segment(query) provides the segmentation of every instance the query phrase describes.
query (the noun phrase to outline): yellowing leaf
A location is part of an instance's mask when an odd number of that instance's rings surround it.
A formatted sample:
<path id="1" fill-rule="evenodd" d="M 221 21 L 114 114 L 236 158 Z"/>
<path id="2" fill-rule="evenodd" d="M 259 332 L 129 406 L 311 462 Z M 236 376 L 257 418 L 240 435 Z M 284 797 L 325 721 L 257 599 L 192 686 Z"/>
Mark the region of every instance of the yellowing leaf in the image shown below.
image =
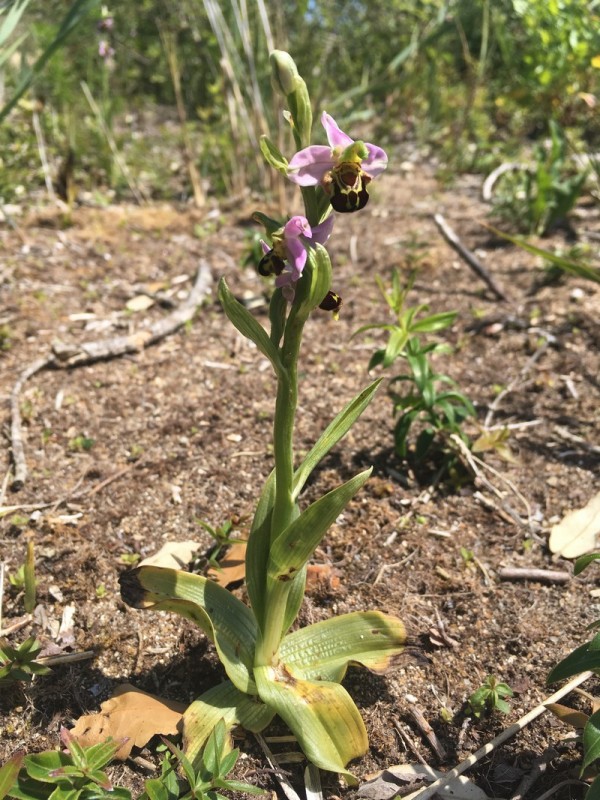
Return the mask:
<path id="1" fill-rule="evenodd" d="M 597 69 L 600 69 L 600 55 L 596 55 L 591 60 L 591 66 Z"/>
<path id="2" fill-rule="evenodd" d="M 319 768 L 340 773 L 350 785 L 356 785 L 356 778 L 344 768 L 349 761 L 366 753 L 368 749 L 368 740 L 366 730 L 358 709 L 347 692 L 340 684 L 323 681 L 307 681 L 298 678 L 283 665 L 276 669 L 268 666 L 255 667 L 254 673 L 259 696 L 264 703 L 274 709 L 292 730 L 307 758 Z"/>
<path id="3" fill-rule="evenodd" d="M 598 541 L 600 537 L 600 491 L 592 498 L 584 508 L 567 513 L 561 522 L 552 528 L 549 540 L 549 548 L 552 553 L 558 554 L 565 558 L 572 559 L 593 551 L 598 547 Z"/>
<path id="4" fill-rule="evenodd" d="M 187 706 L 180 703 L 163 699 L 137 689 L 128 683 L 117 686 L 112 698 L 101 704 L 100 713 L 80 717 L 71 732 L 81 746 L 85 747 L 103 742 L 110 737 L 116 740 L 127 739 L 114 756 L 119 760 L 124 760 L 128 758 L 133 747 L 142 747 L 156 734 L 173 735 L 181 732 L 183 712 Z"/>
<path id="5" fill-rule="evenodd" d="M 545 706 L 549 710 L 562 722 L 575 728 L 575 729 L 584 728 L 589 718 L 589 715 L 583 712 L 571 708 L 558 703 L 550 703 Z"/>

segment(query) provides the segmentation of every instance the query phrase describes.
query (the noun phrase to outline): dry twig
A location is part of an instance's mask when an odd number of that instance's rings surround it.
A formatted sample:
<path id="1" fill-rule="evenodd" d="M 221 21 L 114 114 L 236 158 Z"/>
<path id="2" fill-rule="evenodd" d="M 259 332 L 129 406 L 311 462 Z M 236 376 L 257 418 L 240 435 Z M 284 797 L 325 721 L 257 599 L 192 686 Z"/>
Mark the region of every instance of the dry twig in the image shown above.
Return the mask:
<path id="1" fill-rule="evenodd" d="M 512 568 L 508 567 L 499 569 L 497 573 L 498 577 L 502 580 L 511 581 L 521 581 L 528 580 L 546 583 L 566 583 L 570 581 L 572 576 L 568 572 L 564 571 L 525 568 Z"/>
<path id="2" fill-rule="evenodd" d="M 471 269 L 486 285 L 498 300 L 508 302 L 508 297 L 495 280 L 470 250 L 463 245 L 455 232 L 447 223 L 442 214 L 435 214 L 434 219 L 435 223 L 445 239 L 467 264 Z"/>
<path id="3" fill-rule="evenodd" d="M 407 709 L 421 733 L 426 739 L 438 758 L 439 762 L 444 763 L 447 758 L 446 752 L 435 732 L 419 708 L 415 705 L 409 705 Z"/>
<path id="4" fill-rule="evenodd" d="M 36 360 L 23 371 L 14 385 L 11 395 L 11 444 L 14 466 L 13 491 L 23 487 L 27 474 L 20 410 L 20 394 L 26 381 L 44 368 L 68 368 L 75 367 L 139 352 L 178 330 L 181 326 L 191 320 L 197 308 L 205 298 L 210 288 L 212 279 L 209 265 L 202 260 L 193 286 L 186 300 L 172 312 L 165 317 L 129 335 L 112 337 L 83 343 L 69 348 L 54 346 L 52 355 Z"/>

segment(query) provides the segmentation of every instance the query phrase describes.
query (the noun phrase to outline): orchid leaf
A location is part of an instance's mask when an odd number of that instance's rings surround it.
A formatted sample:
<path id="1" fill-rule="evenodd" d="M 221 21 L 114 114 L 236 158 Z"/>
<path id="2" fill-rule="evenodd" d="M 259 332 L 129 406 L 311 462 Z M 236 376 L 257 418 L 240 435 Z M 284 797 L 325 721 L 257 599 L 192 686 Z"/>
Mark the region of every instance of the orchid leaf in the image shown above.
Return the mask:
<path id="1" fill-rule="evenodd" d="M 356 778 L 345 768 L 349 761 L 364 754 L 368 748 L 368 740 L 363 721 L 356 706 L 344 688 L 337 683 L 307 681 L 297 677 L 287 670 L 265 666 L 255 668 L 255 679 L 261 699 L 276 711 L 293 732 L 308 760 L 321 769 L 341 773 L 350 785 L 356 785 Z"/>
<path id="2" fill-rule="evenodd" d="M 273 470 L 265 482 L 255 513 L 251 528 L 246 551 L 246 584 L 249 598 L 258 626 L 262 628 L 265 611 L 266 589 L 266 564 L 267 566 L 271 531 L 271 520 L 275 494 L 275 474 Z"/>
<path id="3" fill-rule="evenodd" d="M 296 499 L 302 490 L 308 478 L 314 469 L 328 452 L 341 440 L 370 403 L 382 380 L 378 379 L 351 400 L 334 419 L 321 435 L 300 466 L 295 472 L 293 480 L 293 498 Z"/>
<path id="4" fill-rule="evenodd" d="M 304 679 L 341 682 L 350 663 L 360 664 L 375 673 L 385 673 L 404 649 L 406 638 L 406 629 L 400 620 L 377 611 L 344 614 L 300 629 L 286 636 L 282 641 L 279 652 L 283 663 Z"/>
<path id="5" fill-rule="evenodd" d="M 122 595 L 125 602 L 134 607 L 171 611 L 195 622 L 213 641 L 230 680 L 241 692 L 256 693 L 256 687 L 251 676 L 257 630 L 256 622 L 251 610 L 228 591 L 205 577 L 178 570 L 149 566 L 144 566 L 122 574 L 120 579 Z"/>
<path id="6" fill-rule="evenodd" d="M 547 678 L 547 682 L 551 683 L 568 678 L 591 669 L 597 674 L 600 673 L 600 632 L 589 642 L 582 645 L 574 650 L 553 668 Z"/>
<path id="7" fill-rule="evenodd" d="M 283 369 L 277 349 L 262 326 L 245 307 L 232 295 L 223 277 L 219 284 L 218 292 L 220 301 L 227 316 L 236 329 L 255 344 L 259 350 L 271 363 L 277 373 Z"/>
<path id="8" fill-rule="evenodd" d="M 237 689 L 230 681 L 225 681 L 204 693 L 187 708 L 183 716 L 183 730 L 184 750 L 187 757 L 193 762 L 200 752 L 215 726 L 222 719 L 227 730 L 238 724 L 242 725 L 245 729 L 255 732 L 261 731 L 270 723 L 275 714 L 274 710 Z"/>
<path id="9" fill-rule="evenodd" d="M 583 733 L 584 759 L 583 757 L 582 771 L 600 757 L 600 710 L 591 715 L 586 724 Z"/>
<path id="10" fill-rule="evenodd" d="M 298 572 L 311 556 L 329 527 L 336 519 L 352 498 L 368 479 L 372 468 L 364 471 L 342 485 L 328 493 L 312 504 L 277 537 L 270 550 L 268 573 L 271 578 L 277 580 L 289 580 Z"/>
<path id="11" fill-rule="evenodd" d="M 295 620 L 303 603 L 306 586 L 306 577 L 307 569 L 305 564 L 296 574 L 293 579 L 289 591 L 286 602 L 286 609 L 281 633 L 284 634 L 291 626 Z"/>

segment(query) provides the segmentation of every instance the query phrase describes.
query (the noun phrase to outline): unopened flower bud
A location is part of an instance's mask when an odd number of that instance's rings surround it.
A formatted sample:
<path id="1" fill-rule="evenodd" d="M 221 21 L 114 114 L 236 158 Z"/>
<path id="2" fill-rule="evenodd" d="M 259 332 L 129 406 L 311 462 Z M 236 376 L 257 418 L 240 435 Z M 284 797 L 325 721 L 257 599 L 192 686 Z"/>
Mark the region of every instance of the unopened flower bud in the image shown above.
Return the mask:
<path id="1" fill-rule="evenodd" d="M 272 82 L 275 90 L 279 91 L 286 97 L 296 91 L 299 74 L 293 58 L 286 52 L 281 50 L 273 50 L 270 55 L 270 59 L 272 74 Z"/>

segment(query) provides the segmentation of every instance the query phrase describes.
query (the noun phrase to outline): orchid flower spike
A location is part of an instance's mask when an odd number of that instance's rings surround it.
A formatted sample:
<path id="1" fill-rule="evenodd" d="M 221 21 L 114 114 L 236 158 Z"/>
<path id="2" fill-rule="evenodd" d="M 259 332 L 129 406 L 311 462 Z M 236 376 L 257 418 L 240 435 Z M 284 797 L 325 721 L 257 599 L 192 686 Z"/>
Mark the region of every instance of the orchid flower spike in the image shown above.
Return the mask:
<path id="1" fill-rule="evenodd" d="M 342 131 L 332 117 L 324 111 L 321 119 L 330 146 L 312 145 L 297 152 L 288 164 L 288 178 L 299 186 L 315 186 L 320 184 L 329 196 L 332 207 L 339 212 L 351 212 L 363 209 L 368 200 L 367 184 L 387 168 L 388 157 L 383 149 L 375 145 L 361 141 L 355 141 Z"/>
<path id="2" fill-rule="evenodd" d="M 293 217 L 280 229 L 272 234 L 272 248 L 261 239 L 261 246 L 265 254 L 258 265 L 258 271 L 262 276 L 276 275 L 275 286 L 281 288 L 286 299 L 292 303 L 294 296 L 294 284 L 300 279 L 307 260 L 307 247 L 316 244 L 325 244 L 331 235 L 334 219 L 331 215 L 321 223 L 311 228 L 306 218 L 298 215 Z"/>

